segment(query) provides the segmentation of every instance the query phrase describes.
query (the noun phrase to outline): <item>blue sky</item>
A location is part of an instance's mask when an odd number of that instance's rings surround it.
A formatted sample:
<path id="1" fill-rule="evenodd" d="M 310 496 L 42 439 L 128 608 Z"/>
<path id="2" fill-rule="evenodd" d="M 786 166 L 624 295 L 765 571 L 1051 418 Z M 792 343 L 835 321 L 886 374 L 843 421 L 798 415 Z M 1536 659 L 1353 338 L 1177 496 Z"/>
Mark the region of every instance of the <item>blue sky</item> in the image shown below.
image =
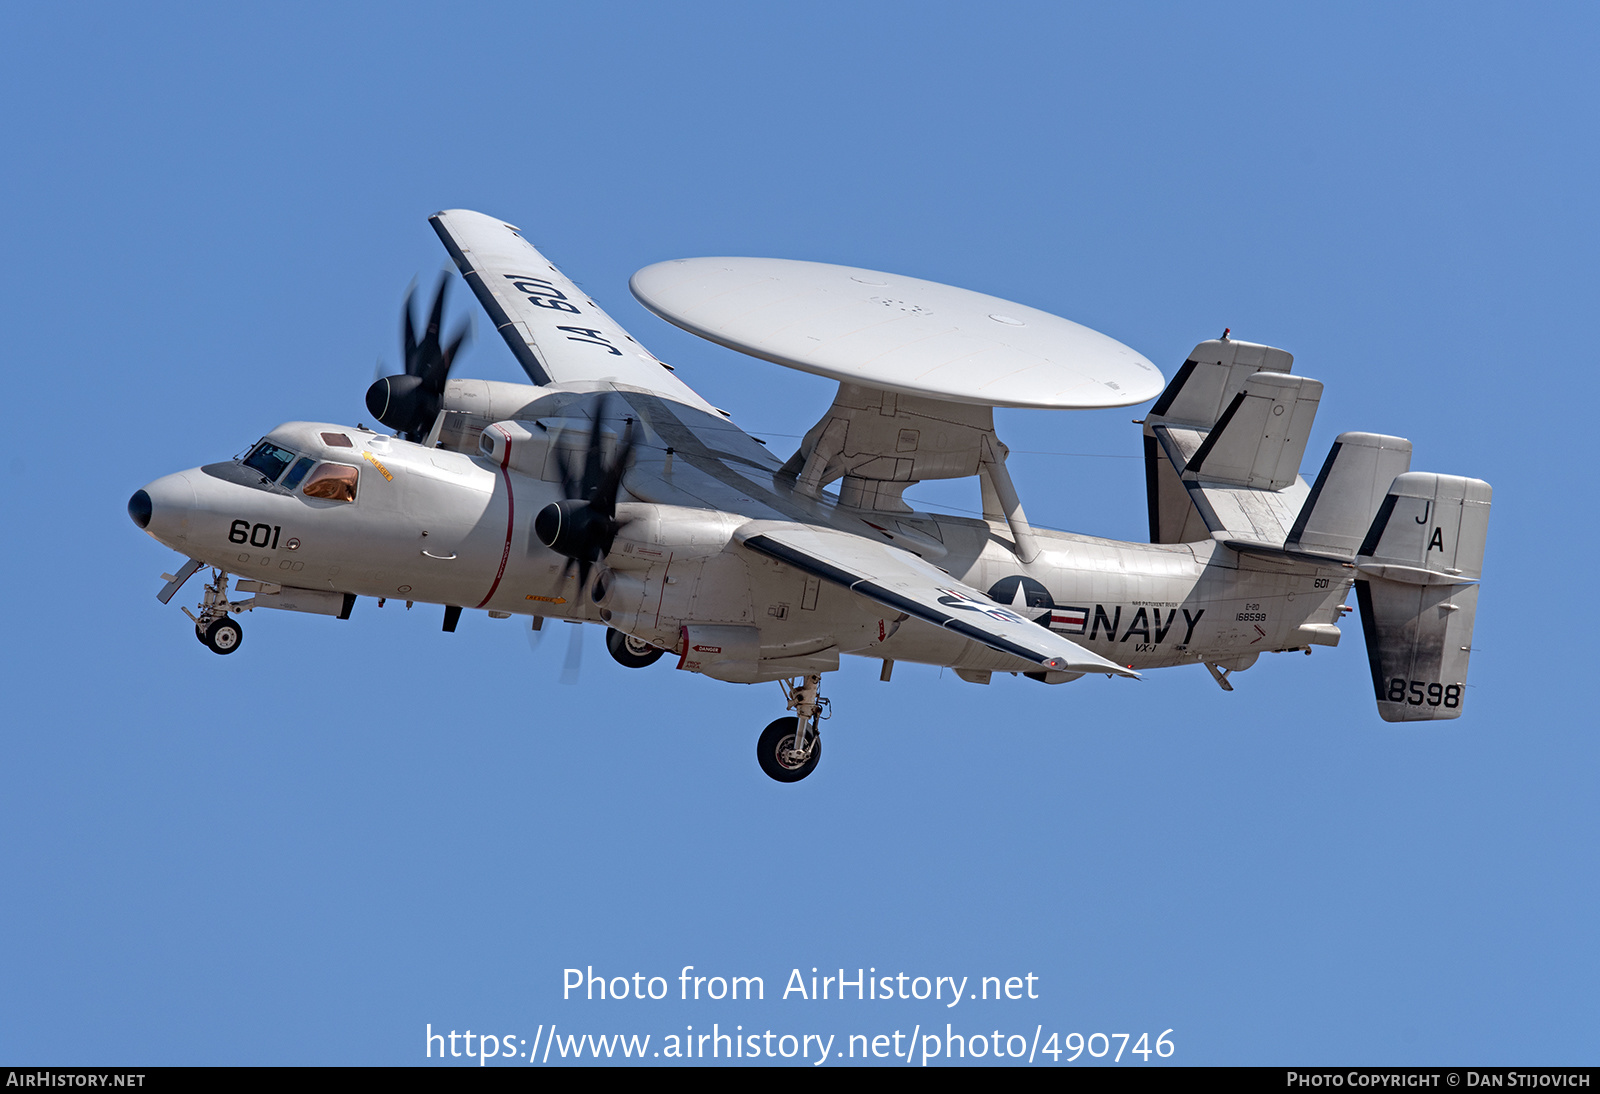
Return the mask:
<path id="1" fill-rule="evenodd" d="M 667 1034 L 706 1029 L 875 1035 L 952 1023 L 958 1033 L 1170 1033 L 1180 1063 L 1595 1063 L 1597 763 L 1585 554 L 1594 530 L 1585 414 L 1594 401 L 1596 18 L 1590 6 L 811 5 L 292 6 L 9 6 L 0 17 L 2 303 L 12 408 L 0 439 L 8 550 L 0 744 L 0 1063 L 421 1063 L 426 1030 Z M 836 712 L 816 776 L 784 788 L 756 770 L 753 736 L 783 709 L 778 690 L 614 665 L 590 627 L 578 685 L 560 684 L 568 627 L 532 648 L 522 626 L 469 613 L 455 635 L 440 634 L 436 610 L 361 603 L 352 619 L 248 617 L 241 652 L 217 659 L 153 595 L 177 559 L 127 522 L 126 496 L 158 474 L 229 456 L 284 419 L 360 420 L 375 358 L 394 360 L 404 286 L 445 262 L 425 217 L 445 207 L 478 208 L 511 221 L 710 400 L 786 453 L 830 401 L 833 385 L 704 344 L 646 314 L 625 291 L 632 270 L 673 256 L 755 254 L 847 263 L 959 284 L 1060 313 L 1129 343 L 1171 375 L 1191 345 L 1222 330 L 1294 351 L 1297 370 L 1327 383 L 1307 464 L 1347 428 L 1410 436 L 1417 469 L 1484 477 L 1496 490 L 1466 715 L 1454 724 L 1392 727 L 1377 720 L 1357 628 L 1340 649 L 1265 658 L 1224 695 L 1199 667 L 1051 689 L 1007 678 L 979 688 L 930 668 L 848 663 L 827 688 Z M 1023 502 L 1035 523 L 1136 540 L 1147 532 L 1133 411 L 998 414 Z M 824 1004 L 777 998 L 793 968 L 1038 978 L 1038 1000 Z M 662 1002 L 562 1000 L 562 969 L 591 966 L 610 975 L 663 975 L 675 994 Z M 764 978 L 768 999 L 750 1004 L 677 1001 L 681 967 Z M 456 374 L 519 380 L 514 361 L 482 323 Z M 974 508 L 971 483 L 913 490 L 929 503 Z"/>

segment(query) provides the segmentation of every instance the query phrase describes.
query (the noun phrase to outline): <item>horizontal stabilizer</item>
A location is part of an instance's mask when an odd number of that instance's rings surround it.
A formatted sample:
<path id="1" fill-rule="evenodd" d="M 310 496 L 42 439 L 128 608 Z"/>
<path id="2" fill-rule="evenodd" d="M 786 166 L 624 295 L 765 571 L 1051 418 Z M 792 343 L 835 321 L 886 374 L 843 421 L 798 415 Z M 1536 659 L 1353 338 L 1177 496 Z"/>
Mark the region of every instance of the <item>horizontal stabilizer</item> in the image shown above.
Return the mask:
<path id="1" fill-rule="evenodd" d="M 894 547 L 835 530 L 780 522 L 753 521 L 734 534 L 746 548 L 843 587 L 889 609 L 955 633 L 1048 671 L 1104 674 L 1137 677 L 1137 673 L 1103 657 L 1002 606 L 921 559 Z"/>
<path id="2" fill-rule="evenodd" d="M 1308 487 L 1298 478 L 1294 484 L 1280 491 L 1272 491 L 1204 482 L 1184 482 L 1195 512 L 1212 538 L 1237 539 L 1256 545 L 1281 547 L 1306 497 Z"/>
<path id="3" fill-rule="evenodd" d="M 1394 479 L 1358 552 L 1356 590 L 1380 716 L 1388 722 L 1458 718 L 1463 705 L 1473 628 L 1492 492 L 1487 482 L 1463 477 L 1407 472 Z"/>

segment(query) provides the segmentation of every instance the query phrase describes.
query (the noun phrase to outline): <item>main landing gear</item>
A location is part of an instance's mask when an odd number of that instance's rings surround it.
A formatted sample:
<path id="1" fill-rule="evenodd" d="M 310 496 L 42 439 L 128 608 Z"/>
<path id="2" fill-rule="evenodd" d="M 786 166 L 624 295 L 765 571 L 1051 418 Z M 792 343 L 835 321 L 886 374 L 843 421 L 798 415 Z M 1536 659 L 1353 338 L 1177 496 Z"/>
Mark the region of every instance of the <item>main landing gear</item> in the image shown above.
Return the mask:
<path id="1" fill-rule="evenodd" d="M 821 750 L 818 723 L 830 716 L 830 701 L 818 695 L 821 679 L 820 674 L 809 674 L 796 683 L 786 680 L 780 681 L 790 708 L 796 715 L 772 721 L 761 734 L 757 746 L 757 758 L 762 770 L 776 781 L 790 783 L 803 779 L 813 771 L 820 759 Z"/>
<path id="2" fill-rule="evenodd" d="M 198 616 L 183 609 L 195 622 L 196 636 L 200 642 L 219 655 L 229 654 L 238 648 L 242 641 L 242 627 L 228 614 L 237 607 L 228 600 L 227 589 L 229 575 L 214 569 L 212 581 L 206 585 Z"/>
<path id="3" fill-rule="evenodd" d="M 639 639 L 609 627 L 606 636 L 606 646 L 611 655 L 619 664 L 629 668 L 643 668 L 658 661 L 665 651 Z"/>

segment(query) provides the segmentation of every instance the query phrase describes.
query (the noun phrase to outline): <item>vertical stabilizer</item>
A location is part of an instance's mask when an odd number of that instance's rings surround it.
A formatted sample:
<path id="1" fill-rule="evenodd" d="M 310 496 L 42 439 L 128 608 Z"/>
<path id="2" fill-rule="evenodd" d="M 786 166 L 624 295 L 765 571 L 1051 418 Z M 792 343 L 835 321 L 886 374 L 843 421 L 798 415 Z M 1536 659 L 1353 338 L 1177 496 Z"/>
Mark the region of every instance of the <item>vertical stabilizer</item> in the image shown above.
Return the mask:
<path id="1" fill-rule="evenodd" d="M 1408 472 L 1395 478 L 1357 552 L 1356 590 L 1380 716 L 1387 721 L 1450 719 L 1460 715 L 1464 703 L 1467 672 L 1492 491 L 1484 481 L 1455 476 Z"/>
<path id="2" fill-rule="evenodd" d="M 1409 470 L 1413 444 L 1404 438 L 1349 431 L 1338 436 L 1285 542 L 1286 549 L 1353 560 L 1385 497 L 1389 485 Z"/>
<path id="3" fill-rule="evenodd" d="M 1301 450 L 1322 385 L 1312 380 L 1313 390 L 1289 375 L 1294 356 L 1285 350 L 1258 344 L 1231 340 L 1210 340 L 1197 344 L 1144 420 L 1144 449 L 1151 542 L 1160 543 L 1188 542 L 1206 539 L 1211 532 L 1158 436 L 1158 427 L 1171 427 L 1204 434 L 1231 423 L 1248 406 L 1243 418 L 1252 419 L 1255 412 L 1286 404 L 1291 411 L 1309 411 L 1289 434 L 1277 427 L 1295 421 L 1295 414 L 1281 421 L 1282 413 L 1273 417 L 1273 427 L 1252 433 L 1253 420 L 1226 432 L 1231 443 L 1214 457 L 1218 475 L 1252 480 L 1251 485 L 1275 483 L 1283 465 L 1292 481 L 1300 458 L 1289 435 L 1297 432 Z M 1215 442 L 1204 462 L 1210 470 Z"/>

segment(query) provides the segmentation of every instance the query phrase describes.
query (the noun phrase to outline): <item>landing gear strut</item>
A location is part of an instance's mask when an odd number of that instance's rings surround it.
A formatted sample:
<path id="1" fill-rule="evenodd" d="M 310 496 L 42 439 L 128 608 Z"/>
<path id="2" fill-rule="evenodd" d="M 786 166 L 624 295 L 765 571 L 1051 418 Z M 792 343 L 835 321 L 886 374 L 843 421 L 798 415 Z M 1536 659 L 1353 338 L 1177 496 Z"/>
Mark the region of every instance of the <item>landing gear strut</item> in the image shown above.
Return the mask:
<path id="1" fill-rule="evenodd" d="M 796 782 L 806 777 L 815 769 L 821 754 L 819 722 L 829 716 L 830 702 L 819 695 L 821 674 L 809 674 L 796 684 L 786 680 L 780 681 L 790 708 L 796 716 L 780 718 L 768 725 L 758 740 L 757 757 L 762 770 L 770 777 L 779 782 Z"/>
<path id="2" fill-rule="evenodd" d="M 229 601 L 227 593 L 228 574 L 214 570 L 212 581 L 206 585 L 198 616 L 183 608 L 195 623 L 197 639 L 215 653 L 223 655 L 233 652 L 242 643 L 242 629 L 238 622 L 229 617 L 229 612 L 239 610 L 248 610 L 248 605 L 240 606 Z"/>

